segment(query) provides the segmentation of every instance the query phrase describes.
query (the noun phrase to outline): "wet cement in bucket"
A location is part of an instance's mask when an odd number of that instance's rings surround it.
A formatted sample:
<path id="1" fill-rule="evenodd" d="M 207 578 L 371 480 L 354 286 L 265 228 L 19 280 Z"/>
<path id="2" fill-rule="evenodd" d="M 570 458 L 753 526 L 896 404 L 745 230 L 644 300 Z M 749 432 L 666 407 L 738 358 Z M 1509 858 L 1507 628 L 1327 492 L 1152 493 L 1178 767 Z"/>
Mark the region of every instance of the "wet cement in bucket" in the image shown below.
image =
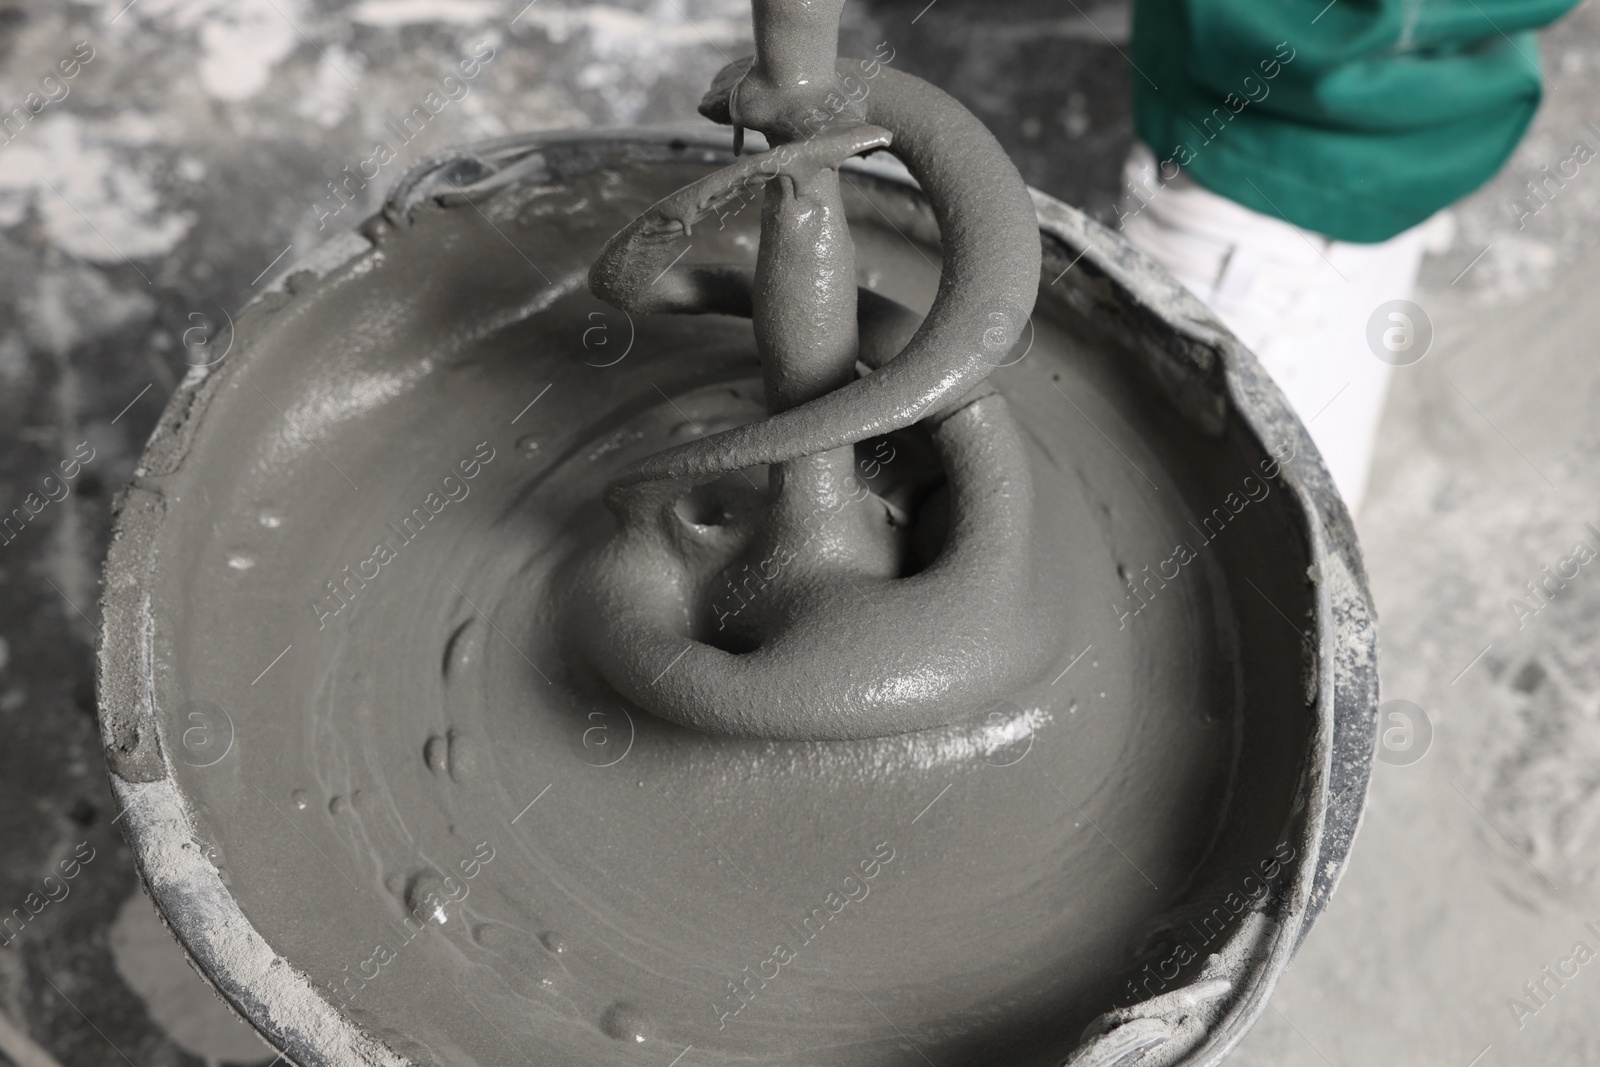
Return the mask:
<path id="1" fill-rule="evenodd" d="M 1091 307 L 1104 277 L 1045 285 L 1017 360 L 991 375 L 1025 432 L 1036 492 L 1055 522 L 1060 568 L 1038 577 L 1072 605 L 1057 664 L 1038 683 L 935 731 L 861 741 L 806 743 L 711 738 L 634 711 L 567 667 L 552 591 L 575 553 L 606 529 L 597 490 L 618 466 L 670 444 L 758 417 L 764 409 L 749 322 L 720 316 L 631 319 L 587 294 L 583 278 L 599 246 L 650 203 L 727 159 L 702 148 L 579 141 L 534 152 L 479 191 L 446 191 L 366 230 L 376 245 L 321 277 L 300 274 L 241 326 L 241 347 L 195 392 L 181 462 L 148 462 L 140 483 L 165 501 L 146 590 L 165 758 L 228 889 L 269 946 L 360 1027 L 414 1063 L 670 1063 L 769 1064 L 1059 1064 L 1098 1015 L 1210 976 L 1241 983 L 1278 926 L 1298 927 L 1309 880 L 1303 773 L 1317 742 L 1312 551 L 1281 477 L 1287 454 L 1224 410 L 1204 426 Z M 863 286 L 925 311 L 938 281 L 937 233 L 917 193 L 857 172 L 845 187 Z M 753 255 L 757 210 L 696 233 L 691 256 L 715 263 Z M 887 485 L 920 448 L 914 432 L 858 445 L 864 478 Z M 228 720 L 232 745 L 218 758 L 190 756 L 187 710 Z M 1070 258 L 1047 242 L 1045 284 Z"/>

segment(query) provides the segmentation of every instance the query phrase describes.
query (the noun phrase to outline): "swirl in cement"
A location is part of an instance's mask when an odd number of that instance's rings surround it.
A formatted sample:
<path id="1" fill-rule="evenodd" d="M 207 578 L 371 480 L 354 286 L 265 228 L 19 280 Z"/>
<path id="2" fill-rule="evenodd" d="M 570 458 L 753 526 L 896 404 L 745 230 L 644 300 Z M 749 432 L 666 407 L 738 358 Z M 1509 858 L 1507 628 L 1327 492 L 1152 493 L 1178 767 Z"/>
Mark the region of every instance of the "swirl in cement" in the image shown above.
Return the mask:
<path id="1" fill-rule="evenodd" d="M 1040 244 L 1034 208 L 1023 180 L 988 130 L 953 99 L 922 80 L 880 67 L 868 92 L 851 93 L 853 66 L 834 58 L 841 0 L 783 3 L 755 3 L 757 55 L 723 69 L 700 107 L 708 119 L 761 131 L 774 147 L 715 172 L 658 202 L 609 241 L 589 272 L 592 292 L 633 315 L 719 313 L 753 318 L 767 392 L 768 417 L 651 454 L 615 475 L 604 495 L 621 529 L 579 565 L 571 615 L 578 651 L 620 695 L 667 719 L 716 734 L 807 740 L 870 737 L 944 725 L 1032 680 L 1060 643 L 1060 609 L 1029 593 L 1040 537 L 1027 455 L 1004 400 L 983 381 L 1019 339 L 1038 295 Z M 923 188 L 940 229 L 943 263 L 937 295 L 924 318 L 856 284 L 854 251 L 839 187 L 838 166 L 850 156 L 886 149 L 901 159 Z M 852 492 L 855 443 L 914 427 L 928 434 L 948 492 L 914 521 L 942 527 L 931 562 L 911 565 L 879 520 L 848 518 L 826 537 L 807 536 L 800 523 Z M 694 226 L 753 189 L 764 189 L 761 243 L 756 265 L 681 263 Z M 729 634 L 709 621 L 706 602 L 749 561 L 798 543 L 780 591 L 763 597 Z M 730 522 L 694 522 L 679 513 L 686 494 L 763 464 L 770 468 L 768 501 L 750 517 Z"/>

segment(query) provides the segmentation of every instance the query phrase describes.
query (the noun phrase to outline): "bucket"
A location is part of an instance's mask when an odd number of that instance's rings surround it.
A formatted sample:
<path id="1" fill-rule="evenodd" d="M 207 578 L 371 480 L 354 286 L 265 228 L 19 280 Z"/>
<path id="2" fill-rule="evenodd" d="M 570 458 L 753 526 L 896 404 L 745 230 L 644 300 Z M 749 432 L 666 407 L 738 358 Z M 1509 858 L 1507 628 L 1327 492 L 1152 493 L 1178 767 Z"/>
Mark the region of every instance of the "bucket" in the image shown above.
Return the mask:
<path id="1" fill-rule="evenodd" d="M 657 719 L 570 678 L 547 592 L 606 521 L 597 490 L 627 460 L 761 414 L 760 371 L 746 321 L 720 316 L 631 318 L 586 291 L 586 268 L 613 233 L 659 198 L 733 160 L 724 139 L 656 130 L 505 137 L 436 157 L 403 177 L 379 213 L 290 269 L 239 316 L 230 354 L 183 380 L 120 500 L 104 581 L 99 693 L 103 747 L 143 882 L 199 972 L 293 1064 L 778 1063 L 1216 1064 L 1242 1038 L 1338 882 L 1361 813 L 1376 735 L 1376 644 L 1370 600 L 1351 521 L 1305 430 L 1252 356 L 1183 288 L 1111 231 L 1035 191 L 1044 256 L 1038 302 L 1024 337 L 991 377 L 1024 429 L 1036 476 L 1060 502 L 1060 547 L 1083 618 L 1042 681 L 935 731 L 856 741 L 795 743 L 708 737 Z M 938 231 L 927 203 L 903 169 L 870 156 L 842 169 L 861 285 L 925 312 L 938 282 Z M 700 255 L 754 259 L 756 207 L 694 231 Z M 916 442 L 890 437 L 857 446 L 863 463 L 889 467 Z"/>

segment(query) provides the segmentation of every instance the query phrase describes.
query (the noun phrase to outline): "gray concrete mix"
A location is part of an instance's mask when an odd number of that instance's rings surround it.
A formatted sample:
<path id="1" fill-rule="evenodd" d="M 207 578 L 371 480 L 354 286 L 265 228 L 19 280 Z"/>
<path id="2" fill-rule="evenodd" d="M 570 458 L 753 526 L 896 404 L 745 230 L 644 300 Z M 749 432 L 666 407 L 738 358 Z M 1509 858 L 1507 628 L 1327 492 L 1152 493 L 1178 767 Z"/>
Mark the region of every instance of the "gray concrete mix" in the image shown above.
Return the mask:
<path id="1" fill-rule="evenodd" d="M 743 0 L 636 0 L 600 5 L 538 0 L 109 0 L 91 3 L 0 4 L 0 103 L 17 103 L 81 40 L 94 49 L 68 91 L 0 149 L 0 504 L 8 510 L 77 460 L 69 491 L 0 549 L 0 727 L 0 906 L 7 912 L 71 868 L 70 893 L 44 907 L 0 955 L 0 1012 L 59 1064 L 250 1062 L 248 1033 L 219 1037 L 219 1007 L 177 953 L 127 918 L 138 886 L 117 830 L 92 718 L 96 583 L 110 504 L 179 375 L 226 344 L 226 318 L 291 258 L 368 212 L 403 169 L 446 145 L 531 128 L 686 121 L 712 72 L 749 48 Z M 1360 518 L 1380 619 L 1386 695 L 1423 706 L 1436 736 L 1420 763 L 1376 768 L 1368 817 L 1343 885 L 1236 1062 L 1246 1064 L 1587 1064 L 1600 1062 L 1600 968 L 1574 962 L 1574 942 L 1600 947 L 1600 893 L 1600 669 L 1591 648 L 1600 590 L 1588 566 L 1523 626 L 1506 602 L 1561 561 L 1599 520 L 1600 438 L 1585 419 L 1600 385 L 1592 358 L 1600 184 L 1587 166 L 1521 227 L 1508 199 L 1580 140 L 1597 147 L 1600 13 L 1590 4 L 1544 35 L 1550 92 L 1534 131 L 1496 181 L 1457 207 L 1454 247 L 1427 263 L 1419 298 L 1439 331 L 1428 357 L 1397 375 L 1370 501 Z M 849 6 L 841 53 L 864 54 L 889 41 L 899 67 L 940 84 L 989 123 L 1028 181 L 1109 221 L 1128 138 L 1125 7 L 879 0 Z M 485 44 L 494 50 L 468 94 L 403 134 L 393 132 L 460 58 Z M 380 139 L 404 146 L 369 184 L 346 179 Z M 12 1059 L 48 1064 L 12 1040 Z M 1560 986 L 1540 970 L 1578 967 Z"/>

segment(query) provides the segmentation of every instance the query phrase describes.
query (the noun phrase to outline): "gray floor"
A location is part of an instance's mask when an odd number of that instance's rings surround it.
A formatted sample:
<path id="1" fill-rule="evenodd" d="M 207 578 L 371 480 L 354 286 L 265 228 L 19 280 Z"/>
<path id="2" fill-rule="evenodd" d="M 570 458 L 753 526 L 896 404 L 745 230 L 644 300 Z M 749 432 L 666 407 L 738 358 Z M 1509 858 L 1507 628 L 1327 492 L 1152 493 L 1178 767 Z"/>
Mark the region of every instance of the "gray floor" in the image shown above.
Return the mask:
<path id="1" fill-rule="evenodd" d="M 748 45 L 745 0 L 628 0 L 606 5 L 516 0 L 40 0 L 0 4 L 0 102 L 18 102 L 81 39 L 95 50 L 62 98 L 0 150 L 0 504 L 9 509 L 63 462 L 92 453 L 65 499 L 50 504 L 0 555 L 0 905 L 17 906 L 72 855 L 92 857 L 0 956 L 0 1043 L 22 1067 L 129 1063 L 142 1067 L 270 1060 L 271 1054 L 221 1011 L 160 930 L 140 893 L 116 828 L 92 719 L 96 580 L 111 501 L 187 361 L 205 361 L 214 329 L 282 265 L 368 210 L 403 169 L 441 146 L 527 128 L 688 120 L 709 74 Z M 1545 35 L 1550 95 L 1534 131 L 1498 179 L 1457 208 L 1454 247 L 1426 265 L 1420 301 L 1439 329 L 1428 358 L 1400 373 L 1385 423 L 1374 493 L 1360 520 L 1381 617 L 1385 694 L 1423 706 L 1436 734 L 1428 756 L 1411 766 L 1378 766 L 1367 821 L 1340 892 L 1235 1063 L 1282 1065 L 1600 1064 L 1600 963 L 1583 966 L 1541 1006 L 1522 991 L 1600 926 L 1600 666 L 1590 651 L 1600 613 L 1600 570 L 1588 567 L 1522 628 L 1506 601 L 1562 558 L 1600 522 L 1600 435 L 1585 416 L 1595 409 L 1600 164 L 1589 165 L 1520 230 L 1507 198 L 1581 141 L 1600 149 L 1600 15 L 1591 5 Z M 900 67 L 944 85 L 993 126 L 1030 182 L 1109 220 L 1119 163 L 1128 146 L 1125 6 L 1089 3 L 851 0 L 845 51 L 863 55 L 887 40 Z M 359 162 L 464 56 L 494 48 L 478 76 L 343 211 L 326 183 Z M 1511 997 L 1539 1011 L 1514 1019 Z"/>

